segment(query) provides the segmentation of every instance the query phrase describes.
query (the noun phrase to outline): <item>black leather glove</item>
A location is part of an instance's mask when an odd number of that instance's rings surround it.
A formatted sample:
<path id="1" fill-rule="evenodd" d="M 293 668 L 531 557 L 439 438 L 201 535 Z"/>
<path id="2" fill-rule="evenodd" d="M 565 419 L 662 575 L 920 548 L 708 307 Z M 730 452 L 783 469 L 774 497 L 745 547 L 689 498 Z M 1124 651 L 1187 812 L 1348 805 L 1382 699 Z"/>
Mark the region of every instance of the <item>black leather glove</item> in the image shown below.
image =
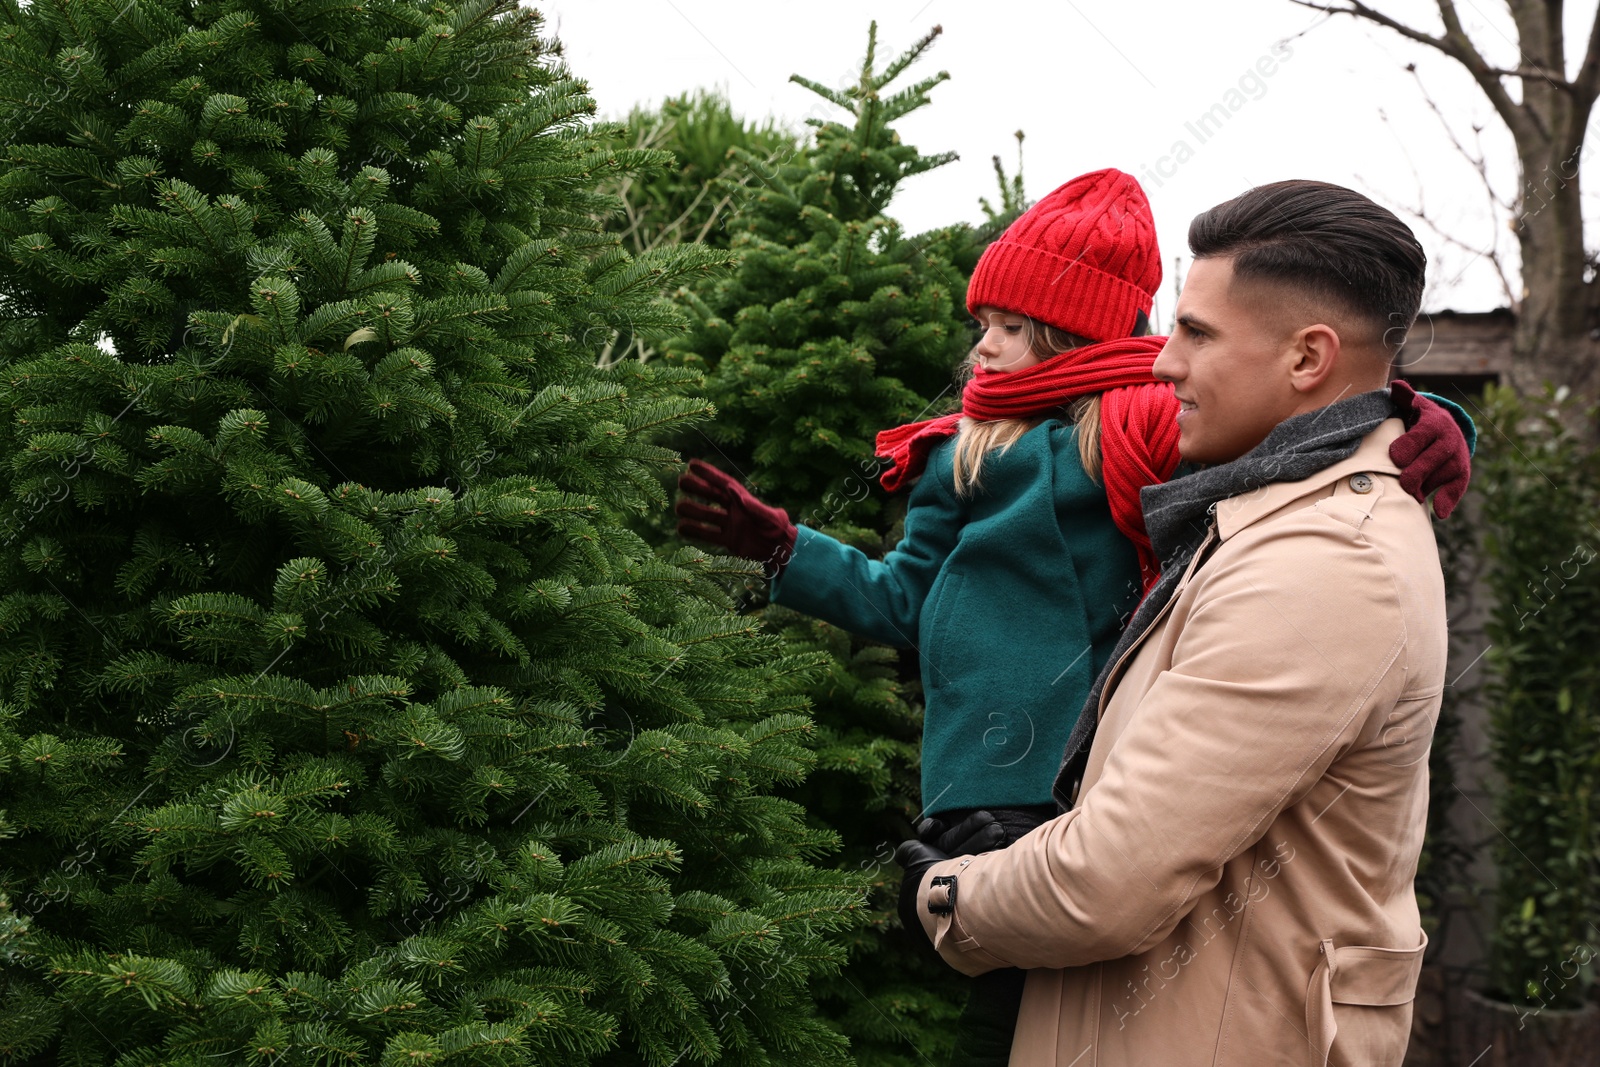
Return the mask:
<path id="1" fill-rule="evenodd" d="M 895 858 L 904 870 L 897 910 L 902 923 L 912 937 L 932 953 L 933 947 L 917 912 L 917 898 L 921 883 L 932 866 L 951 857 L 935 846 L 919 840 L 907 840 L 896 849 Z"/>
<path id="2" fill-rule="evenodd" d="M 917 826 L 918 839 L 903 842 L 896 850 L 896 859 L 904 870 L 897 910 L 902 922 L 915 938 L 932 949 L 916 907 L 919 888 L 928 871 L 933 865 L 955 856 L 981 854 L 1006 844 L 1006 830 L 990 812 L 981 810 L 971 814 L 951 828 L 938 819 L 926 819 Z"/>
<path id="3" fill-rule="evenodd" d="M 947 827 L 943 821 L 933 818 L 926 819 L 917 826 L 918 841 L 931 845 L 950 856 L 975 855 L 1002 847 L 1006 844 L 1007 830 L 989 811 L 979 810 L 969 815 L 953 827 Z"/>

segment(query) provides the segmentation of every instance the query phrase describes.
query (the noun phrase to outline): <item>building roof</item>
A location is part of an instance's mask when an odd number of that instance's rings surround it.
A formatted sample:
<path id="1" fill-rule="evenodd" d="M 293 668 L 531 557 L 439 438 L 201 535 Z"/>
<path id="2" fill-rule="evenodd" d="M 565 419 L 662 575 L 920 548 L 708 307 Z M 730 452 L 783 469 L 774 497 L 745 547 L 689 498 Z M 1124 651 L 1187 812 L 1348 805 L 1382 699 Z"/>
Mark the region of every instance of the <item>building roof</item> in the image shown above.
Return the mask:
<path id="1" fill-rule="evenodd" d="M 1419 316 L 1396 360 L 1397 374 L 1402 377 L 1451 378 L 1490 378 L 1503 380 L 1511 368 L 1512 337 L 1516 321 L 1514 313 L 1507 307 L 1486 312 L 1462 312 L 1447 310 Z"/>

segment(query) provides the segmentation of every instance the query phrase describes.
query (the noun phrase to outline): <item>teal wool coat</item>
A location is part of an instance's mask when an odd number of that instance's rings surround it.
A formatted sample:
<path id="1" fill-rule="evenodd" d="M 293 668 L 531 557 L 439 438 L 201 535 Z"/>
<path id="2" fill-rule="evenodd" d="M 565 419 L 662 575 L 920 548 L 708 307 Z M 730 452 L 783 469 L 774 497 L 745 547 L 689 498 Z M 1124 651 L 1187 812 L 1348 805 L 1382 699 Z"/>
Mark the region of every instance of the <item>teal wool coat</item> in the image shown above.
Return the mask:
<path id="1" fill-rule="evenodd" d="M 965 499 L 955 495 L 952 472 L 953 438 L 939 445 L 910 495 L 903 540 L 880 562 L 814 529 L 801 525 L 792 558 L 772 584 L 773 601 L 874 640 L 918 650 L 925 698 L 921 775 L 922 802 L 927 815 L 954 809 L 1052 804 L 1051 783 L 1077 716 L 1141 591 L 1135 549 L 1113 523 L 1103 487 L 1091 480 L 1080 462 L 1075 427 L 1051 419 L 1025 433 L 1010 449 L 985 456 L 981 487 Z"/>

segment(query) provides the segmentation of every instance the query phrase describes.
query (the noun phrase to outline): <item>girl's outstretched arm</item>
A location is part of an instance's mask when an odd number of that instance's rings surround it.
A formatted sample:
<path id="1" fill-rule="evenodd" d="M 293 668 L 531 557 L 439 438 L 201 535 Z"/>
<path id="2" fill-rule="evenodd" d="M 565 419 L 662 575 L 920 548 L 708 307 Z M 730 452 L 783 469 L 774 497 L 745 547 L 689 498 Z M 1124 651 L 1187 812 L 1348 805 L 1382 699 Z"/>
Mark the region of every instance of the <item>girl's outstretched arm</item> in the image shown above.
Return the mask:
<path id="1" fill-rule="evenodd" d="M 954 493 L 947 462 L 934 461 L 911 492 L 903 539 L 881 562 L 815 529 L 791 523 L 786 512 L 761 502 L 729 475 L 696 460 L 678 484 L 686 493 L 710 503 L 684 498 L 677 503 L 680 534 L 712 543 L 767 566 L 773 602 L 837 625 L 853 633 L 899 647 L 916 645 L 921 607 L 959 535 L 966 510 Z"/>
<path id="2" fill-rule="evenodd" d="M 940 464 L 936 456 L 911 492 L 902 541 L 880 561 L 873 560 L 860 551 L 816 530 L 800 525 L 791 560 L 771 582 L 772 601 L 835 624 L 853 633 L 899 647 L 919 645 L 918 624 L 923 604 L 957 540 L 965 520 L 965 504 L 955 496 L 947 462 Z"/>

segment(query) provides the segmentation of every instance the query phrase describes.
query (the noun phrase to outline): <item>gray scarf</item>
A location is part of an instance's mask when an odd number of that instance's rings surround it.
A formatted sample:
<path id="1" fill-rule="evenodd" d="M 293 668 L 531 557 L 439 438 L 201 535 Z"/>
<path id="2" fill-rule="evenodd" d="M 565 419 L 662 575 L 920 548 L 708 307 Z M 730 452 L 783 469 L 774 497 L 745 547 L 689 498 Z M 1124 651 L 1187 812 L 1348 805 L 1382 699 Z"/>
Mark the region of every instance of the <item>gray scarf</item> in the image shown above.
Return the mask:
<path id="1" fill-rule="evenodd" d="M 1161 578 L 1138 606 L 1092 688 L 1066 745 L 1063 761 L 1052 792 L 1062 812 L 1072 808 L 1072 795 L 1082 777 L 1097 724 L 1099 702 L 1111 671 L 1127 650 L 1132 647 L 1172 597 L 1180 579 L 1205 538 L 1215 503 L 1271 484 L 1300 481 L 1352 455 L 1369 433 L 1394 414 L 1387 389 L 1361 394 L 1283 421 L 1256 447 L 1239 459 L 1141 490 L 1141 503 L 1152 546 L 1162 563 Z"/>

